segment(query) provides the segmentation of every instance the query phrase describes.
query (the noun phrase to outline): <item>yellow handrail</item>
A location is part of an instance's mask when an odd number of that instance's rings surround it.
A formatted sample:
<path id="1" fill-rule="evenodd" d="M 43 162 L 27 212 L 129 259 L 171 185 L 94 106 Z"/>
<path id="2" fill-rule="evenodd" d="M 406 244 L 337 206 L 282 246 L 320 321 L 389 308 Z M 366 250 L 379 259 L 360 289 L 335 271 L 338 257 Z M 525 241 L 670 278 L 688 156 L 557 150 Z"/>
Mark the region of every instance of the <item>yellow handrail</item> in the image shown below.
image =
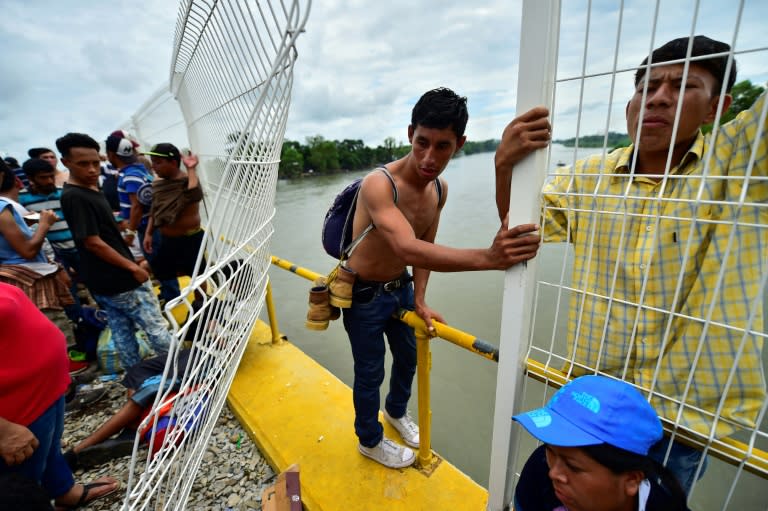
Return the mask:
<path id="1" fill-rule="evenodd" d="M 417 366 L 420 443 L 418 461 L 422 470 L 429 473 L 434 469 L 435 463 L 431 451 L 431 420 L 429 376 L 431 368 L 431 355 L 429 343 L 432 337 L 439 337 L 480 356 L 498 363 L 499 355 L 498 349 L 489 343 L 460 330 L 433 320 L 434 332 L 428 332 L 425 323 L 415 312 L 403 309 L 399 313 L 399 319 L 414 328 L 417 341 Z M 722 460 L 737 466 L 743 463 L 745 469 L 763 478 L 768 480 L 768 453 L 731 438 L 713 439 L 708 452 Z M 555 388 L 559 388 L 568 381 L 568 377 L 562 372 L 528 358 L 525 369 L 527 376 L 540 381 Z M 695 432 L 679 428 L 675 429 L 672 421 L 662 418 L 662 422 L 666 431 L 692 446 L 699 448 L 710 441 L 707 437 Z M 271 256 L 272 264 L 312 281 L 324 276 L 278 257 Z M 271 288 L 267 288 L 268 301 L 267 306 L 271 322 L 274 315 L 274 307 L 271 300 Z M 277 332 L 276 319 L 272 330 L 274 343 L 282 337 Z"/>

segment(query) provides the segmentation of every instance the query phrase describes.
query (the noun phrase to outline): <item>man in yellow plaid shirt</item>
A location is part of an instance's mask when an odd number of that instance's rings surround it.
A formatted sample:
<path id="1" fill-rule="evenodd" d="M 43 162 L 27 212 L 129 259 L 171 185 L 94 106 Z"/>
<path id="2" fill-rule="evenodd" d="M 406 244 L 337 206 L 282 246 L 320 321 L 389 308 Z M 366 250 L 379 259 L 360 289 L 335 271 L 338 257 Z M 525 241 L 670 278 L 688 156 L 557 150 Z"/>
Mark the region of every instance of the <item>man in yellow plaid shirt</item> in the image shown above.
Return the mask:
<path id="1" fill-rule="evenodd" d="M 569 361 L 566 369 L 572 377 L 598 371 L 625 379 L 653 393 L 652 403 L 661 416 L 706 436 L 726 437 L 741 427 L 753 428 L 766 395 L 761 355 L 764 334 L 761 278 L 768 270 L 768 197 L 765 93 L 747 110 L 706 136 L 699 130 L 729 108 L 732 98 L 728 93 L 736 78 L 736 62 L 728 63 L 729 45 L 701 36 L 673 40 L 652 52 L 650 69 L 645 60 L 635 74 L 635 91 L 626 108 L 627 128 L 634 145 L 607 154 L 590 157 L 548 179 L 544 189 L 543 231 L 546 242 L 572 242 L 575 254 L 568 326 Z M 512 167 L 531 151 L 548 145 L 550 129 L 547 109 L 537 107 L 514 120 L 506 129 L 496 154 L 497 204 L 501 218 L 507 215 Z M 667 463 L 687 492 L 704 471 L 700 451 L 674 441 Z M 670 442 L 662 440 L 655 450 L 656 459 L 664 462 Z M 692 58 L 686 72 L 685 61 L 690 40 Z M 683 103 L 677 120 L 678 101 Z"/>

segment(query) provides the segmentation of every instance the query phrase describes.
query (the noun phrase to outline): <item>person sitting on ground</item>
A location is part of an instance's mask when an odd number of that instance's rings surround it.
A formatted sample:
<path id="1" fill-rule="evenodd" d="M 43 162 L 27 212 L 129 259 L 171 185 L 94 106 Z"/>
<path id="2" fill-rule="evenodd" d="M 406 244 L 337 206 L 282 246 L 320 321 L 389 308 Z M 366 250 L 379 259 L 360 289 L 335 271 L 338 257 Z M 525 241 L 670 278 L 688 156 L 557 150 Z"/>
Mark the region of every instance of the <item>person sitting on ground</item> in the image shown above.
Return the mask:
<path id="1" fill-rule="evenodd" d="M 73 475 L 62 454 L 60 445 L 64 416 L 64 393 L 69 384 L 68 361 L 63 335 L 37 308 L 21 290 L 11 285 L 0 283 L 0 345 L 4 349 L 0 361 L 0 474 L 19 473 L 39 483 L 58 506 L 73 508 L 83 506 L 118 490 L 120 484 L 113 477 L 103 477 L 90 484 L 75 483 Z"/>
<path id="2" fill-rule="evenodd" d="M 68 181 L 69 175 L 69 170 L 62 170 L 58 168 L 58 159 L 54 151 L 46 147 L 36 147 L 28 149 L 28 156 L 32 159 L 41 159 L 49 162 L 55 173 L 55 183 L 56 187 L 61 188 Z"/>
<path id="3" fill-rule="evenodd" d="M 86 134 L 70 133 L 56 140 L 64 165 L 71 170 L 70 181 L 64 188 L 61 200 L 63 213 L 69 224 L 82 261 L 82 279 L 101 308 L 106 312 L 109 325 L 122 368 L 127 369 L 141 361 L 135 334 L 138 327 L 145 332 L 156 354 L 166 353 L 172 341 L 172 337 L 162 316 L 149 279 L 149 274 L 135 262 L 121 234 L 105 197 L 98 188 L 100 171 L 99 144 Z"/>
<path id="4" fill-rule="evenodd" d="M 19 287 L 65 335 L 70 346 L 75 344 L 74 332 L 71 323 L 64 313 L 64 308 L 74 304 L 74 300 L 69 289 L 70 281 L 65 271 L 57 265 L 49 262 L 41 250 L 46 235 L 51 227 L 59 220 L 52 210 L 42 210 L 39 214 L 37 230 L 31 231 L 22 215 L 29 213 L 19 202 L 20 183 L 13 172 L 4 163 L 0 161 L 0 281 Z"/>
<path id="5" fill-rule="evenodd" d="M 150 263 L 156 278 L 162 282 L 176 279 L 177 275 L 192 275 L 203 240 L 204 234 L 201 224 L 199 205 L 203 198 L 203 192 L 196 171 L 198 160 L 197 156 L 191 153 L 182 157 L 180 151 L 171 143 L 162 143 L 154 146 L 151 151 L 144 153 L 151 157 L 153 167 L 159 179 L 152 182 L 153 198 L 150 215 L 144 238 L 143 250 L 150 255 L 153 251 L 152 242 L 155 229 L 160 231 L 159 245 Z M 161 299 L 170 300 L 179 295 L 178 286 L 173 296 L 168 295 L 172 290 L 161 289 Z M 186 174 L 180 167 L 182 160 L 187 170 Z"/>
<path id="6" fill-rule="evenodd" d="M 160 378 L 166 364 L 167 354 L 146 359 L 128 369 L 122 383 L 127 389 L 127 401 L 119 410 L 95 431 L 66 453 L 65 457 L 73 470 L 79 468 L 86 469 L 112 459 L 130 454 L 133 448 L 135 432 L 139 422 L 153 404 L 160 385 Z M 223 265 L 212 277 L 213 296 L 206 298 L 216 303 L 208 303 L 204 311 L 198 312 L 207 304 L 200 297 L 192 303 L 189 320 L 181 330 L 184 340 L 194 344 L 206 356 L 216 356 L 217 347 L 228 343 L 230 331 L 242 331 L 246 324 L 239 323 L 238 304 L 249 297 L 254 289 L 252 285 L 254 274 L 249 264 L 241 260 L 231 260 Z M 183 349 L 178 352 L 176 378 L 166 386 L 172 386 L 171 391 L 176 392 L 188 366 L 191 349 Z"/>
<path id="7" fill-rule="evenodd" d="M 141 419 L 146 415 L 153 404 L 158 393 L 167 358 L 167 354 L 143 360 L 127 370 L 121 383 L 127 390 L 127 400 L 121 408 L 91 434 L 81 441 L 64 455 L 71 469 L 87 469 L 115 458 L 130 455 L 133 449 L 135 433 Z M 183 349 L 178 352 L 176 378 L 170 372 L 164 388 L 176 392 L 186 371 L 190 353 L 190 349 Z"/>
<path id="8" fill-rule="evenodd" d="M 629 383 L 598 375 L 590 375 L 576 378 L 555 393 L 545 407 L 517 415 L 512 418 L 544 444 L 536 449 L 526 461 L 516 488 L 514 507 L 516 511 L 687 511 L 686 496 L 674 475 L 648 455 L 650 448 L 662 438 L 663 430 L 657 414 L 644 397 Z"/>

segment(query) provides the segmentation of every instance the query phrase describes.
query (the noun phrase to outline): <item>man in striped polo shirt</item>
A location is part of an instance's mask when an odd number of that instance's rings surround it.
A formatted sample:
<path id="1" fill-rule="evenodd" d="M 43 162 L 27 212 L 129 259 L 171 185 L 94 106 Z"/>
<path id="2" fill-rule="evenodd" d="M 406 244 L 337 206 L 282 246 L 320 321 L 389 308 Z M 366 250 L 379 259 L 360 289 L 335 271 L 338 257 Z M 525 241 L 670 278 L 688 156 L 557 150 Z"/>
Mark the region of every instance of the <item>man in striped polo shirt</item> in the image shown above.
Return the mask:
<path id="1" fill-rule="evenodd" d="M 142 238 L 148 221 L 151 202 L 151 183 L 153 179 L 152 175 L 137 159 L 136 149 L 139 145 L 131 140 L 125 132 L 119 130 L 110 134 L 105 143 L 108 161 L 118 170 L 118 184 L 117 188 L 120 206 L 120 215 L 128 221 L 128 228 L 124 232 L 126 241 L 129 246 L 137 235 Z M 144 241 L 140 238 L 140 244 Z"/>
<path id="2" fill-rule="evenodd" d="M 129 247 L 133 242 L 138 235 L 140 246 L 144 247 L 144 236 L 149 220 L 150 208 L 152 201 L 152 187 L 153 175 L 143 164 L 138 161 L 138 144 L 131 139 L 125 131 L 118 130 L 111 133 L 105 141 L 108 161 L 118 170 L 117 192 L 120 204 L 120 215 L 128 221 L 128 228 L 122 232 Z M 178 296 L 179 292 L 176 278 L 159 280 L 163 299 L 169 296 Z M 154 248 L 153 252 L 158 252 L 160 240 L 159 233 L 153 237 L 151 244 Z M 153 253 L 144 251 L 144 256 L 151 265 L 153 261 Z"/>

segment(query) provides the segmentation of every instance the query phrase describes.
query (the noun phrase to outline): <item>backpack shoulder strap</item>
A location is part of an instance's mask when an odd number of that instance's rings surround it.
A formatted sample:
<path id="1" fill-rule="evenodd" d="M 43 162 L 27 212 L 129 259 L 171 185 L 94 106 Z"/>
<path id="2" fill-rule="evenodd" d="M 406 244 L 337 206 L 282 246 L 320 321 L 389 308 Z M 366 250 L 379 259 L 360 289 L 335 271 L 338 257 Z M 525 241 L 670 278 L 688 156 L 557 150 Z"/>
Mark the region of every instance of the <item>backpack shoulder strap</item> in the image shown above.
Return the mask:
<path id="1" fill-rule="evenodd" d="M 375 227 L 374 223 L 370 223 L 357 237 L 350 242 L 349 246 L 345 248 L 342 254 L 342 259 L 348 259 L 354 250 Z M 384 173 L 389 180 L 393 190 L 393 200 L 395 204 L 397 204 L 398 196 L 398 191 L 394 180 L 385 165 L 375 169 Z M 356 192 L 353 203 L 355 205 L 363 183 L 361 183 Z M 351 223 L 349 228 L 351 229 Z"/>
<path id="2" fill-rule="evenodd" d="M 443 194 L 443 185 L 439 176 L 435 180 L 435 186 L 438 198 L 438 207 L 442 207 L 444 205 Z"/>
<path id="3" fill-rule="evenodd" d="M 383 172 L 389 180 L 393 190 L 393 200 L 396 205 L 398 201 L 398 191 L 394 179 L 386 167 L 387 166 L 381 166 L 376 169 Z"/>

